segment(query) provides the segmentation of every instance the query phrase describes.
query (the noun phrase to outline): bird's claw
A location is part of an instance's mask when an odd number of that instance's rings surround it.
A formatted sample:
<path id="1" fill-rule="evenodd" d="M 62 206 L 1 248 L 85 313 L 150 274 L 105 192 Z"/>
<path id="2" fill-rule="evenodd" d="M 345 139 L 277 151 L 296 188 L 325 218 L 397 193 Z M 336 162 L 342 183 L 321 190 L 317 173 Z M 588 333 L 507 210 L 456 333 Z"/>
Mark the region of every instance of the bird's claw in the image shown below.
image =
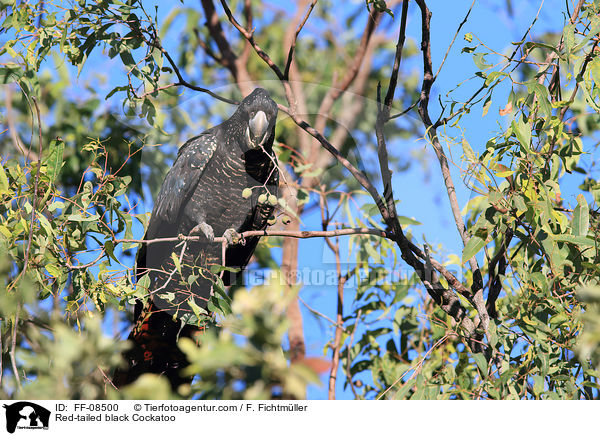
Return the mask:
<path id="1" fill-rule="evenodd" d="M 214 236 L 214 232 L 212 227 L 208 224 L 204 222 L 202 222 L 197 225 L 190 231 L 190 235 L 198 235 L 202 234 L 203 235 L 207 238 L 209 242 L 213 242 L 215 237 Z"/>
<path id="2" fill-rule="evenodd" d="M 223 236 L 225 239 L 228 245 L 244 244 L 246 242 L 245 241 L 242 235 L 238 233 L 235 229 L 231 228 L 229 228 L 224 232 Z"/>

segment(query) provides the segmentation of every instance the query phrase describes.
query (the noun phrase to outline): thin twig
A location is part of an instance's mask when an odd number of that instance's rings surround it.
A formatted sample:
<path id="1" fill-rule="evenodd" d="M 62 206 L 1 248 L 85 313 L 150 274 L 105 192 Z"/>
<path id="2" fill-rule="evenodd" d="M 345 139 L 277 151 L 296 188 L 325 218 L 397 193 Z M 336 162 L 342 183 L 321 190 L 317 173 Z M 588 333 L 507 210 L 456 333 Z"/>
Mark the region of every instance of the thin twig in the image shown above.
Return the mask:
<path id="1" fill-rule="evenodd" d="M 226 37 L 221 24 L 220 18 L 216 11 L 215 6 L 212 0 L 200 0 L 206 17 L 206 25 L 210 35 L 215 42 L 221 55 L 218 61 L 223 66 L 228 69 L 241 92 L 243 96 L 249 95 L 253 88 L 253 81 L 247 69 L 247 62 L 249 54 L 249 50 L 247 50 L 248 44 L 245 44 L 242 56 L 238 57 L 234 52 Z"/>
<path id="2" fill-rule="evenodd" d="M 409 379 L 409 380 L 413 379 L 422 366 L 425 360 L 430 353 L 436 348 L 444 342 L 445 342 L 450 335 L 451 334 L 447 333 L 434 344 L 425 354 L 418 364 L 410 368 L 406 371 L 389 387 L 376 399 L 381 399 L 383 395 L 384 395 L 410 371 L 413 370 L 414 372 Z"/>
<path id="3" fill-rule="evenodd" d="M 337 326 L 337 325 L 336 321 L 335 321 L 323 313 L 317 310 L 312 307 L 303 299 L 299 296 L 298 295 L 298 299 L 305 307 L 305 308 L 315 315 L 324 319 L 329 322 L 332 326 Z"/>
<path id="4" fill-rule="evenodd" d="M 169 274 L 169 275 L 165 283 L 161 286 L 153 291 L 151 292 L 155 294 L 156 294 L 163 289 L 165 289 L 171 281 L 174 275 L 177 271 L 177 267 L 174 267 Z M 179 264 L 181 264 L 183 259 L 183 257 L 187 248 L 188 241 L 184 240 L 182 244 L 182 246 L 178 260 L 179 260 Z"/>
<path id="5" fill-rule="evenodd" d="M 350 353 L 352 348 L 353 340 L 354 342 L 354 337 L 357 327 L 359 321 L 362 313 L 362 309 L 359 309 L 355 321 L 347 349 L 346 373 L 347 379 L 355 398 L 358 398 L 358 395 L 355 389 L 350 372 L 351 362 Z"/>
<path id="6" fill-rule="evenodd" d="M 379 400 L 384 397 L 387 392 L 391 389 L 398 383 L 411 371 L 415 371 L 422 366 L 424 362 L 427 357 L 436 347 L 442 343 L 447 339 L 449 335 L 447 334 L 439 340 L 428 350 L 420 361 L 415 365 L 405 371 L 387 388 L 386 388 L 384 392 L 379 395 L 376 399 Z"/>
<path id="7" fill-rule="evenodd" d="M 105 250 L 101 248 L 101 252 L 97 257 L 97 258 L 92 261 L 82 265 L 75 265 L 67 264 L 67 265 L 70 270 L 74 270 L 85 269 L 90 267 L 96 264 L 105 254 Z"/>
<path id="8" fill-rule="evenodd" d="M 283 73 L 280 68 L 276 65 L 267 53 L 258 45 L 254 39 L 253 32 L 249 31 L 239 24 L 239 23 L 235 18 L 225 0 L 220 0 L 222 6 L 230 22 L 246 39 L 253 48 L 256 53 L 270 68 L 281 82 L 285 92 L 288 101 L 293 111 L 296 106 L 296 102 L 292 88 L 289 82 L 284 79 Z M 239 77 L 236 77 L 239 86 L 241 84 Z M 203 0 L 203 2 L 210 2 L 210 0 Z M 225 39 L 223 43 L 228 45 Z"/>
<path id="9" fill-rule="evenodd" d="M 302 239 L 322 237 L 331 237 L 357 235 L 369 235 L 382 237 L 395 241 L 398 239 L 394 233 L 377 229 L 359 228 L 351 228 L 349 229 L 340 229 L 324 231 L 301 231 L 279 230 L 270 229 L 249 231 L 240 233 L 241 239 L 258 236 L 270 237 L 286 237 Z M 194 241 L 205 240 L 204 236 L 187 236 L 181 235 L 176 237 L 159 238 L 151 239 L 114 239 L 113 244 L 126 243 L 152 244 L 159 243 L 185 241 Z M 434 259 L 430 259 L 432 265 L 448 282 L 451 286 L 463 295 L 468 296 L 469 292 L 459 280 L 455 277 L 440 263 Z M 408 248 L 419 258 L 426 260 L 427 257 L 422 250 L 411 242 L 407 241 Z M 105 253 L 101 253 L 96 260 L 85 265 L 79 266 L 70 266 L 71 269 L 79 269 L 90 266 L 98 261 Z M 212 243 L 221 243 L 226 242 L 225 237 L 215 237 Z"/>
<path id="10" fill-rule="evenodd" d="M 178 79 L 178 82 L 175 83 L 176 86 L 184 86 L 195 91 L 202 92 L 207 94 L 218 100 L 234 105 L 240 104 L 237 101 L 221 96 L 206 88 L 199 87 L 188 82 L 184 79 L 180 71 L 168 52 L 157 42 L 156 46 L 163 54 L 167 59 Z"/>
<path id="11" fill-rule="evenodd" d="M 487 85 L 483 84 L 467 101 L 462 104 L 460 109 L 446 117 L 441 114 L 438 120 L 432 125 L 436 129 L 441 126 L 446 124 L 460 114 L 466 111 L 469 106 L 481 92 L 487 89 L 490 93 L 490 89 Z M 509 67 L 514 57 L 518 54 L 519 50 L 536 22 L 537 22 L 545 0 L 542 0 L 535 16 L 528 28 L 524 33 L 522 38 L 506 61 L 506 65 L 499 71 L 502 72 Z M 520 64 L 518 62 L 515 68 Z"/>
<path id="12" fill-rule="evenodd" d="M 344 290 L 345 281 L 341 271 L 341 266 L 339 242 L 339 238 L 336 237 L 334 245 L 328 238 L 325 239 L 328 245 L 333 252 L 335 256 L 337 279 L 338 277 L 337 290 L 337 310 L 336 327 L 334 341 L 332 349 L 332 363 L 330 371 L 328 397 L 329 400 L 335 400 L 335 396 L 337 373 L 339 365 L 341 341 L 343 330 L 343 312 Z"/>
<path id="13" fill-rule="evenodd" d="M 99 365 L 98 367 L 97 365 L 98 370 L 99 370 L 103 377 L 113 388 L 118 390 L 118 389 L 113 383 L 112 379 L 106 375 L 106 374 Z"/>
<path id="14" fill-rule="evenodd" d="M 41 116 L 36 97 L 32 95 L 32 99 L 36 112 L 38 124 L 38 156 L 36 172 L 34 182 L 34 188 L 32 204 L 31 220 L 25 257 L 25 261 L 22 273 L 24 274 L 28 266 L 30 250 L 32 241 L 34 222 L 37 205 L 39 180 L 41 168 L 42 146 L 42 131 Z"/>
<path id="15" fill-rule="evenodd" d="M 399 113 L 392 115 L 391 114 L 388 118 L 389 120 L 397 118 L 402 116 L 408 113 L 418 106 L 419 102 L 419 99 L 418 99 L 406 109 Z"/>
<path id="16" fill-rule="evenodd" d="M 19 320 L 19 309 L 18 307 L 15 314 L 15 318 L 13 328 L 11 343 L 11 350 L 9 354 L 11 360 L 12 370 L 17 383 L 18 387 L 20 390 L 21 384 L 16 363 L 16 356 L 15 358 L 16 348 L 17 328 Z"/>
<path id="17" fill-rule="evenodd" d="M 32 209 L 30 217 L 30 222 L 28 238 L 26 248 L 23 268 L 17 277 L 12 282 L 6 290 L 12 290 L 20 278 L 25 274 L 29 264 L 29 258 L 32 242 L 38 196 L 39 176 L 40 176 L 42 152 L 42 130 L 40 110 L 35 96 L 32 96 L 31 100 L 33 101 L 34 107 L 37 115 L 38 127 L 38 150 L 36 172 L 34 179 L 34 189 L 32 201 Z"/>
<path id="18" fill-rule="evenodd" d="M 25 149 L 19 137 L 17 129 L 15 125 L 14 114 L 12 103 L 12 94 L 13 92 L 11 84 L 5 87 L 6 91 L 5 97 L 6 115 L 6 119 L 11 138 L 15 147 L 19 153 L 23 155 L 26 161 L 33 160 L 38 160 L 38 157 L 35 152 Z"/>
<path id="19" fill-rule="evenodd" d="M 569 23 L 574 24 L 578 17 L 581 9 L 586 0 L 579 0 L 579 1 L 570 17 Z M 550 51 L 547 56 L 545 62 L 547 69 L 550 66 L 554 59 L 558 56 L 556 52 Z M 558 67 L 555 65 L 551 78 L 549 83 L 551 84 L 557 79 L 558 75 Z M 564 49 L 564 38 L 562 35 L 558 45 L 556 48 L 559 53 Z M 542 84 L 545 78 L 544 73 L 539 77 L 538 83 Z"/>
<path id="20" fill-rule="evenodd" d="M 423 52 L 423 67 L 424 71 L 419 108 L 419 113 L 426 129 L 429 138 L 439 161 L 451 208 L 458 231 L 465 246 L 469 239 L 459 206 L 455 188 L 450 171 L 447 158 L 442 146 L 439 141 L 436 130 L 431 121 L 428 110 L 428 106 L 432 84 L 434 79 L 432 72 L 432 64 L 430 40 L 430 23 L 431 13 L 427 7 L 424 0 L 415 0 L 421 9 L 422 21 L 422 43 L 421 47 Z M 477 269 L 476 265 L 471 264 L 473 270 Z"/>
<path id="21" fill-rule="evenodd" d="M 436 80 L 444 64 L 447 59 L 449 53 L 461 29 L 467 21 L 470 14 L 476 1 L 477 0 L 473 0 L 473 1 L 468 11 L 463 20 L 459 25 L 454 35 L 439 66 L 434 76 L 433 80 Z"/>

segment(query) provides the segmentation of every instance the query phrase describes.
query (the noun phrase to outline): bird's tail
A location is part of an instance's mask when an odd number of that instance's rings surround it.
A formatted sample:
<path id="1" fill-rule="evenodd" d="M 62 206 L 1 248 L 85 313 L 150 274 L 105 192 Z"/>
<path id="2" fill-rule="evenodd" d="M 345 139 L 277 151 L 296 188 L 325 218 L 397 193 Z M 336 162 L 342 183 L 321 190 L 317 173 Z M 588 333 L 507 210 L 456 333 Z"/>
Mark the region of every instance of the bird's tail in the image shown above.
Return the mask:
<path id="1" fill-rule="evenodd" d="M 184 353 L 177 347 L 177 340 L 182 337 L 197 338 L 202 329 L 197 327 L 186 325 L 181 329 L 181 321 L 175 319 L 168 313 L 157 308 L 152 301 L 148 300 L 144 306 L 140 301 L 136 307 L 136 311 L 134 327 L 128 338 L 133 347 L 124 353 L 124 357 L 127 363 L 127 367 L 116 371 L 113 378 L 113 384 L 118 388 L 125 386 L 133 382 L 144 373 L 152 373 L 166 376 L 175 392 L 182 385 L 191 382 L 191 377 L 186 377 L 181 374 L 181 370 L 189 364 Z"/>
<path id="2" fill-rule="evenodd" d="M 113 384 L 118 388 L 132 383 L 143 374 L 148 373 L 163 375 L 167 377 L 174 392 L 182 385 L 191 382 L 191 377 L 184 377 L 180 372 L 189 364 L 184 353 L 180 350 L 177 344 L 178 339 L 183 337 L 192 338 L 197 344 L 204 328 L 186 324 L 182 326 L 182 322 L 173 316 L 173 311 L 168 308 L 160 308 L 149 298 L 146 303 L 138 301 L 135 307 L 133 328 L 128 338 L 132 346 L 123 356 L 127 364 L 126 368 L 117 370 L 113 377 Z M 147 247 L 144 243 L 138 252 L 136 267 L 136 274 L 138 282 L 148 272 L 147 263 Z M 165 252 L 173 251 L 169 248 Z"/>

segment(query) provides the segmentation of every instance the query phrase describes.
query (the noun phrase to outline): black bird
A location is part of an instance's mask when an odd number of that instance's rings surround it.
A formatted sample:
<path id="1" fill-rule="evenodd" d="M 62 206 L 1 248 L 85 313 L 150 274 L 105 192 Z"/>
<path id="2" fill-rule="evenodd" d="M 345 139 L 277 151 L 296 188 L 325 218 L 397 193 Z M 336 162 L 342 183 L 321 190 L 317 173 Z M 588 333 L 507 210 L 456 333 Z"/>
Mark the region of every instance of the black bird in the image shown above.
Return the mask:
<path id="1" fill-rule="evenodd" d="M 136 272 L 138 281 L 148 272 L 150 280 L 150 297 L 146 305 L 137 302 L 134 315 L 134 327 L 129 337 L 134 347 L 124 355 L 130 367 L 116 372 L 113 382 L 117 387 L 129 384 L 144 373 L 166 374 L 174 389 L 188 381 L 178 373 L 188 363 L 176 344 L 179 337 L 192 337 L 199 329 L 181 321 L 182 317 L 193 312 L 194 305 L 205 309 L 212 293 L 214 276 L 210 271 L 211 265 L 222 265 L 222 245 L 212 242 L 215 236 L 224 236 L 230 243 L 239 240 L 239 233 L 250 230 L 264 230 L 273 212 L 279 177 L 275 156 L 272 149 L 278 108 L 265 89 L 257 88 L 243 100 L 231 118 L 186 142 L 179 150 L 176 160 L 164 180 L 152 212 L 145 238 L 147 240 L 185 235 L 200 235 L 200 241 L 174 242 L 143 244 L 138 253 Z M 224 271 L 223 283 L 230 286 L 249 261 L 260 237 L 250 237 L 240 243 L 226 246 L 225 266 L 240 269 L 236 272 Z"/>

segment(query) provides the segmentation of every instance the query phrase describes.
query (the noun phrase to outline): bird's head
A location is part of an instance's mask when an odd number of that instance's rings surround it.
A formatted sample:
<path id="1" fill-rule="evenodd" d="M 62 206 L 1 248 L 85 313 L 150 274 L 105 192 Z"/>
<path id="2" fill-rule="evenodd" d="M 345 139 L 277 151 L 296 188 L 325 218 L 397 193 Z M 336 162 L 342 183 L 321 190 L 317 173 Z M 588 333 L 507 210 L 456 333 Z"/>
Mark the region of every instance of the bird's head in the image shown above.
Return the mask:
<path id="1" fill-rule="evenodd" d="M 278 109 L 277 104 L 270 97 L 269 92 L 261 88 L 257 88 L 241 102 L 238 111 L 244 123 L 244 136 L 247 147 L 251 149 L 255 149 L 266 146 L 270 147 L 273 143 L 268 143 L 268 139 L 273 137 Z"/>

